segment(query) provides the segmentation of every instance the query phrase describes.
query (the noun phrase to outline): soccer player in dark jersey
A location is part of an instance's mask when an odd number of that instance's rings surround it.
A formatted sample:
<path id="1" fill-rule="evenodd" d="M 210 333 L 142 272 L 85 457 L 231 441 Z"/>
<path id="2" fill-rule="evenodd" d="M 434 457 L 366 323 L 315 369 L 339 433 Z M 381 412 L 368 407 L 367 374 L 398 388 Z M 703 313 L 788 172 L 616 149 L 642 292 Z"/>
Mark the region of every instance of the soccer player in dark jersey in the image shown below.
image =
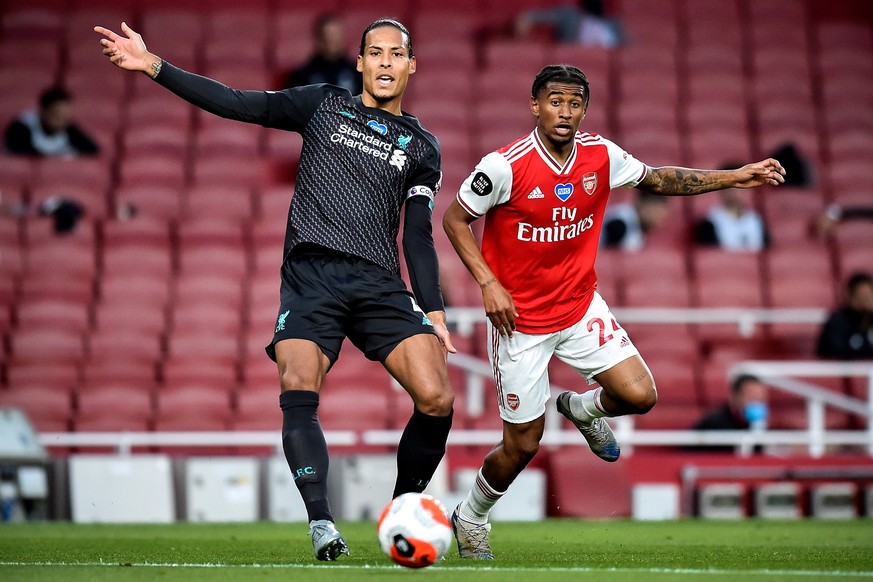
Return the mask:
<path id="1" fill-rule="evenodd" d="M 482 290 L 490 339 L 488 349 L 498 393 L 499 414 L 503 420 L 503 438 L 489 453 L 468 496 L 451 516 L 461 558 L 493 559 L 489 539 L 488 513 L 537 452 L 544 431 L 546 404 L 551 397 L 547 366 L 553 355 L 572 367 L 589 382 L 601 385 L 581 394 L 569 390 L 556 397 L 556 409 L 576 425 L 596 455 L 609 462 L 617 460 L 621 450 L 604 417 L 646 413 L 657 401 L 654 378 L 623 328 L 618 324 L 597 289 L 594 266 L 607 198 L 612 188 L 627 186 L 662 195 L 694 195 L 727 188 L 752 188 L 783 183 L 784 168 L 772 158 L 729 171 L 647 166 L 604 137 L 577 131 L 590 102 L 588 79 L 576 66 L 554 65 L 543 68 L 533 81 L 529 106 L 538 123 L 531 133 L 484 157 L 461 187 L 442 220 L 449 239 Z M 484 215 L 485 225 L 480 249 L 469 225 Z"/>
<path id="2" fill-rule="evenodd" d="M 300 133 L 304 138 L 295 191 L 288 215 L 278 320 L 267 354 L 278 363 L 284 453 L 307 509 L 314 552 L 318 560 L 333 560 L 349 551 L 344 539 L 336 529 L 327 498 L 328 452 L 317 414 L 320 388 L 346 337 L 370 359 L 380 361 L 411 396 L 415 408 L 398 444 L 395 495 L 424 490 L 443 456 L 452 418 L 454 395 L 447 376 L 446 352 L 455 352 L 446 324 L 431 226 L 432 202 L 441 182 L 439 142 L 414 118 L 401 110 L 401 100 L 416 63 L 408 30 L 396 20 L 378 19 L 362 33 L 357 67 L 363 78 L 363 94 L 354 97 L 344 88 L 321 84 L 276 91 L 237 91 L 213 80 L 181 70 L 147 50 L 141 36 L 122 22 L 123 36 L 98 26 L 104 54 L 121 69 L 143 72 L 180 97 L 209 112 L 227 118 Z M 397 237 L 404 208 L 403 245 L 413 293 L 409 292 L 400 276 Z"/>

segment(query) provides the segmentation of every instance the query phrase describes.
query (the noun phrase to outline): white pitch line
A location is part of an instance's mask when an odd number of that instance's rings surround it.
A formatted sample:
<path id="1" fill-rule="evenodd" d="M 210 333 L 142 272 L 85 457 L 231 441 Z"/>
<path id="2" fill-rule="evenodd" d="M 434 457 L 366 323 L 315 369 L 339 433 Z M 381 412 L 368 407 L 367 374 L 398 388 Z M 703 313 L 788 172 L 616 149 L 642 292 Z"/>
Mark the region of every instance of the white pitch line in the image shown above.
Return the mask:
<path id="1" fill-rule="evenodd" d="M 701 575 L 726 575 L 823 576 L 861 578 L 873 578 L 873 571 L 782 570 L 766 569 L 718 569 L 666 568 L 622 568 L 616 567 L 602 568 L 581 566 L 577 567 L 480 567 L 439 565 L 434 567 L 434 571 L 460 572 L 555 573 L 615 573 Z M 386 565 L 308 564 L 231 564 L 209 563 L 148 563 L 88 562 L 10 562 L 0 561 L 0 567 L 17 567 L 26 566 L 49 567 L 82 567 L 107 566 L 112 567 L 189 568 L 290 569 L 308 569 L 381 570 L 389 571 L 402 569 L 402 566 Z"/>

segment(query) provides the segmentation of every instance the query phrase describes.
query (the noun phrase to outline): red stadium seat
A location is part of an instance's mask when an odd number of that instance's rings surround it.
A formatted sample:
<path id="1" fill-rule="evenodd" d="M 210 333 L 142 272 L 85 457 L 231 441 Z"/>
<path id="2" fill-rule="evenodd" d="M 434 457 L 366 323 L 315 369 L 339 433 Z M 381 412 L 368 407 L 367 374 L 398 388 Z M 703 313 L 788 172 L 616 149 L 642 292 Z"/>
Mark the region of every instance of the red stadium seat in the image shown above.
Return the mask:
<path id="1" fill-rule="evenodd" d="M 63 330 L 74 333 L 83 333 L 90 325 L 90 318 L 89 307 L 86 302 L 65 300 L 58 298 L 34 298 L 22 297 L 15 307 L 17 326 L 24 329 L 46 329 Z"/>
<path id="2" fill-rule="evenodd" d="M 153 394 L 147 390 L 121 383 L 115 385 L 108 384 L 81 392 L 77 396 L 77 411 L 74 422 L 74 427 L 77 432 L 97 431 L 118 432 L 124 431 L 141 432 L 149 430 L 154 413 Z"/>
<path id="3" fill-rule="evenodd" d="M 15 408 L 21 410 L 27 417 L 37 432 L 67 432 L 70 428 L 71 411 L 72 407 L 69 392 L 60 392 L 54 387 L 39 388 L 35 386 L 19 390 L 0 390 L 0 408 Z"/>
<path id="4" fill-rule="evenodd" d="M 53 329 L 18 329 L 10 335 L 11 353 L 14 357 L 24 360 L 75 363 L 79 363 L 84 355 L 84 344 L 82 334 L 74 331 Z"/>
<path id="5" fill-rule="evenodd" d="M 164 175 L 163 170 L 153 178 L 140 178 L 141 182 L 123 183 L 115 190 L 116 203 L 133 205 L 137 208 L 139 216 L 165 221 L 178 218 L 181 214 L 183 185 L 185 181 L 183 176 L 176 172 L 170 172 Z"/>
<path id="6" fill-rule="evenodd" d="M 242 186 L 224 187 L 217 185 L 195 187 L 188 189 L 186 199 L 184 212 L 186 217 L 197 218 L 206 218 L 210 217 L 242 220 L 250 218 L 253 213 L 253 203 L 255 198 L 251 189 Z"/>
<path id="7" fill-rule="evenodd" d="M 239 391 L 236 396 L 236 407 L 232 415 L 231 424 L 232 430 L 269 430 L 280 431 L 282 427 L 282 414 L 279 404 L 279 390 L 273 386 L 260 387 L 250 386 Z"/>
<path id="8" fill-rule="evenodd" d="M 123 353 L 108 352 L 102 349 L 93 351 L 82 365 L 82 379 L 78 392 L 86 392 L 93 388 L 108 385 L 123 385 L 143 391 L 154 390 L 156 382 L 157 361 L 147 355 L 151 350 L 147 345 L 144 349 L 136 350 L 128 350 Z"/>
<path id="9" fill-rule="evenodd" d="M 4 363 L 6 374 L 6 387 L 10 390 L 24 390 L 50 388 L 60 395 L 71 393 L 79 383 L 80 368 L 78 362 L 66 360 L 56 361 L 47 354 L 41 358 L 9 356 Z"/>
<path id="10" fill-rule="evenodd" d="M 180 386 L 172 390 L 158 390 L 156 397 L 156 410 L 154 427 L 156 431 L 221 431 L 228 430 L 231 407 L 228 392 L 217 388 L 202 386 L 193 386 L 186 388 Z"/>

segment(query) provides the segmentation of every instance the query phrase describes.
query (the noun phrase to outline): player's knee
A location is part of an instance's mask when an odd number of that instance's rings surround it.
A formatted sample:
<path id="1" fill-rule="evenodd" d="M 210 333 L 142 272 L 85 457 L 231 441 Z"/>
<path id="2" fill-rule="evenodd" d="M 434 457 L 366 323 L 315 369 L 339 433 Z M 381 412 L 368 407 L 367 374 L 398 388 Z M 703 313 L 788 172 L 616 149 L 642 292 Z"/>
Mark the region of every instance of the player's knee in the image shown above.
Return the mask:
<path id="1" fill-rule="evenodd" d="M 280 374 L 280 385 L 281 391 L 300 390 L 310 390 L 317 389 L 319 384 L 315 379 L 305 377 L 292 367 L 284 367 Z"/>
<path id="2" fill-rule="evenodd" d="M 644 414 L 650 411 L 657 403 L 657 392 L 653 381 L 637 387 L 628 395 L 628 403 L 633 409 L 633 413 L 638 414 Z"/>
<path id="3" fill-rule="evenodd" d="M 453 411 L 454 395 L 450 388 L 441 388 L 429 391 L 417 399 L 416 406 L 422 413 L 432 416 L 446 416 Z"/>

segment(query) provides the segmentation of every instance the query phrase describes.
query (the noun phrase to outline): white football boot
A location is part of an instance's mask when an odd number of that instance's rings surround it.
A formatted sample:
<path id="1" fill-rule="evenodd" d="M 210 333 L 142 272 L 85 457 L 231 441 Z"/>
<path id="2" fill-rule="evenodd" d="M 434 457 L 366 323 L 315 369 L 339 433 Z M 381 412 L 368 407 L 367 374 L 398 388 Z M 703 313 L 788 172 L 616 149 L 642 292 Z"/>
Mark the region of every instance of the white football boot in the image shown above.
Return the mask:
<path id="1" fill-rule="evenodd" d="M 315 557 L 321 561 L 334 561 L 341 555 L 349 555 L 349 549 L 343 537 L 337 529 L 334 523 L 328 520 L 312 520 L 310 524 L 309 534 L 312 540 Z"/>
<path id="2" fill-rule="evenodd" d="M 559 412 L 573 423 L 585 438 L 592 452 L 602 459 L 608 462 L 615 462 L 620 457 L 620 447 L 611 428 L 603 418 L 597 418 L 589 422 L 580 421 L 573 414 L 570 407 L 570 397 L 576 393 L 567 391 L 560 394 L 556 400 L 556 407 Z"/>

